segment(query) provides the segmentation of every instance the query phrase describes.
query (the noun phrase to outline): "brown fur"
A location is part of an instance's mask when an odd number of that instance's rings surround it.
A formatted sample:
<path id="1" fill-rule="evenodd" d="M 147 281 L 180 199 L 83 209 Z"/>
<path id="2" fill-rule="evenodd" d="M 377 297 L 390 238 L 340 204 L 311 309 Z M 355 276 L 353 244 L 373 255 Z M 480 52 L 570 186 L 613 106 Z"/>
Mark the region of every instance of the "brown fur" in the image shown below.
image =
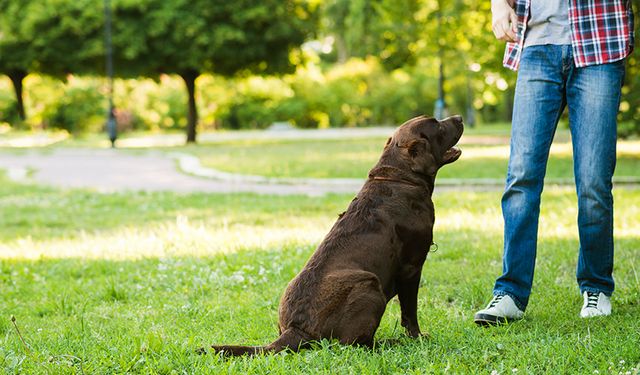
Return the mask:
<path id="1" fill-rule="evenodd" d="M 460 155 L 459 150 L 452 148 L 461 136 L 463 129 L 461 117 L 456 116 L 442 121 L 421 117 L 413 119 L 400 126 L 389 140 L 379 161 L 369 174 L 369 178 L 347 209 L 339 218 L 302 270 L 289 284 L 282 298 L 279 309 L 279 324 L 280 338 L 265 347 L 237 346 L 212 346 L 213 351 L 230 355 L 254 354 L 264 352 L 276 352 L 286 349 L 297 351 L 312 341 L 332 337 L 344 344 L 372 345 L 374 336 L 388 301 L 397 295 L 401 306 L 402 324 L 412 338 L 421 335 L 417 317 L 417 297 L 422 267 L 431 244 L 434 219 L 434 207 L 431 199 L 436 172 L 442 165 L 455 161 Z"/>

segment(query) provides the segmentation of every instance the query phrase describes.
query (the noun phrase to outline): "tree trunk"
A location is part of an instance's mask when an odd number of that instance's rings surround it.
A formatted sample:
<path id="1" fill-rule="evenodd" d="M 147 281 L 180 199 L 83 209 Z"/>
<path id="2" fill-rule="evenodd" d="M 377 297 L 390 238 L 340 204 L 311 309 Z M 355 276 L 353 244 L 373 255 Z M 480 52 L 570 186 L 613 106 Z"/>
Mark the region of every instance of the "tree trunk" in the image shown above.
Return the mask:
<path id="1" fill-rule="evenodd" d="M 342 64 L 346 63 L 349 58 L 349 53 L 347 49 L 346 43 L 343 36 L 341 35 L 336 35 L 335 38 L 335 45 L 337 56 L 337 63 Z"/>
<path id="2" fill-rule="evenodd" d="M 24 106 L 23 95 L 23 79 L 27 76 L 27 72 L 21 71 L 14 71 L 7 74 L 12 82 L 16 98 L 17 104 L 17 108 L 19 116 L 22 121 L 26 121 L 26 114 Z"/>
<path id="3" fill-rule="evenodd" d="M 181 77 L 184 81 L 187 89 L 188 95 L 188 113 L 187 117 L 188 121 L 187 126 L 187 143 L 196 143 L 196 128 L 198 120 L 198 116 L 196 103 L 195 98 L 195 81 L 200 74 L 196 71 L 188 71 L 180 74 Z"/>

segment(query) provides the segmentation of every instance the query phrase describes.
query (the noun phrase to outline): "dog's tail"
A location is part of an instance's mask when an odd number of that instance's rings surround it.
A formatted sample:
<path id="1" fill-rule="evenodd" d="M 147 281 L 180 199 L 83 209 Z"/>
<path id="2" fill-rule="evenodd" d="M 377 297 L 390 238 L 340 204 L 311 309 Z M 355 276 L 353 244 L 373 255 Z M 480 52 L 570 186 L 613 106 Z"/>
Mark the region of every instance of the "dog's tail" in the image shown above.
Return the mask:
<path id="1" fill-rule="evenodd" d="M 306 340 L 304 335 L 296 329 L 290 328 L 284 331 L 279 338 L 269 345 L 263 346 L 244 346 L 222 345 L 212 345 L 211 348 L 214 353 L 221 353 L 225 356 L 231 356 L 254 355 L 264 353 L 276 353 L 288 349 L 296 352 L 306 346 Z M 207 351 L 200 350 L 201 354 Z"/>

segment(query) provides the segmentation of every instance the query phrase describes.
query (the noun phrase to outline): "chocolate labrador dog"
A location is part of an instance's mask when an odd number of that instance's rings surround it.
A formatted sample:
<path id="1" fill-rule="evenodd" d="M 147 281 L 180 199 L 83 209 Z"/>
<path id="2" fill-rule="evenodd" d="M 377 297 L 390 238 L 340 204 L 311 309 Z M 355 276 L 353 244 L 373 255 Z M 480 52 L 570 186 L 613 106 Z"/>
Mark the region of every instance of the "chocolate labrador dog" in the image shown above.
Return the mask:
<path id="1" fill-rule="evenodd" d="M 315 340 L 334 338 L 345 344 L 373 345 L 373 339 L 388 301 L 397 295 L 401 306 L 401 321 L 409 336 L 417 337 L 421 334 L 417 318 L 417 297 L 422 267 L 432 242 L 432 231 L 434 223 L 434 207 L 431 199 L 436 175 L 439 168 L 458 159 L 461 153 L 455 146 L 464 131 L 461 116 L 454 116 L 441 121 L 425 117 L 414 118 L 401 125 L 386 143 L 380 160 L 369 173 L 368 180 L 346 210 L 339 218 L 302 270 L 289 284 L 281 300 L 279 308 L 279 338 L 267 346 L 212 346 L 213 352 L 222 352 L 226 355 L 239 355 L 281 351 L 287 349 L 297 351 Z"/>

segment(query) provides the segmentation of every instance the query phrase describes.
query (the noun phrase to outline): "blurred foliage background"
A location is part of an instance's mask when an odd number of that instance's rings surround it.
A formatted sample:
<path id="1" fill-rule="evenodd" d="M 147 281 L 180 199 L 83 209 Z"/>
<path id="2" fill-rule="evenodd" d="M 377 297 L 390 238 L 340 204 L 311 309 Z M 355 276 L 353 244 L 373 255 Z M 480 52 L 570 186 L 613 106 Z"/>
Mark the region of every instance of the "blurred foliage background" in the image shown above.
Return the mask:
<path id="1" fill-rule="evenodd" d="M 490 25 L 490 1 L 470 0 L 238 0 L 231 2 L 200 0 L 111 0 L 110 8 L 113 14 L 113 47 L 115 63 L 115 102 L 118 130 L 170 131 L 174 130 L 266 128 L 275 122 L 288 122 L 299 128 L 347 127 L 398 124 L 416 114 L 432 114 L 438 94 L 439 64 L 443 62 L 445 99 L 450 113 L 464 114 L 468 122 L 483 124 L 510 121 L 515 74 L 501 67 L 504 44 L 494 39 Z M 0 0 L 0 123 L 7 129 L 64 129 L 74 134 L 102 131 L 107 109 L 105 69 L 105 2 L 101 0 Z M 620 134 L 626 136 L 640 133 L 640 64 L 636 54 L 629 58 L 620 116 Z"/>

